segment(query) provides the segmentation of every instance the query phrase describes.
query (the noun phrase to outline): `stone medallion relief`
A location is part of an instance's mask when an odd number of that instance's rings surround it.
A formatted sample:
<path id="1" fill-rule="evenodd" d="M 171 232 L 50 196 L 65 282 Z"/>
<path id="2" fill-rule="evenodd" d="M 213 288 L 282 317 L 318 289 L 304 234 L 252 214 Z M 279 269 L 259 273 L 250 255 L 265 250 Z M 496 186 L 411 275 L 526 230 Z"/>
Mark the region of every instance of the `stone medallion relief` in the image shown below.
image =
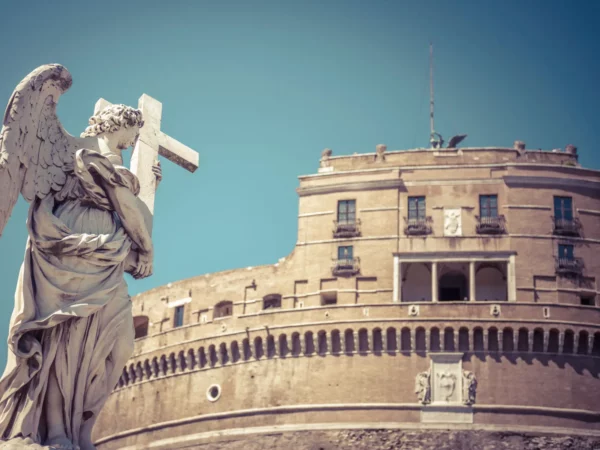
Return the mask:
<path id="1" fill-rule="evenodd" d="M 461 212 L 461 208 L 444 208 L 444 236 L 462 236 L 462 227 Z"/>

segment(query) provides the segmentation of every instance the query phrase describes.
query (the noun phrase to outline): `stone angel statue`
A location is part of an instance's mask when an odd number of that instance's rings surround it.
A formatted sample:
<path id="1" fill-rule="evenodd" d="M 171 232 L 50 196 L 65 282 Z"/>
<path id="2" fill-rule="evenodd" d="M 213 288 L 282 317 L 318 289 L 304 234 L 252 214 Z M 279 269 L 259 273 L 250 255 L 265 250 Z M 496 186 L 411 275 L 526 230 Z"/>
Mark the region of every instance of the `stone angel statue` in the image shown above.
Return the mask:
<path id="1" fill-rule="evenodd" d="M 417 394 L 419 403 L 423 404 L 427 404 L 431 403 L 431 377 L 430 370 L 418 373 L 415 380 L 415 393 Z"/>
<path id="2" fill-rule="evenodd" d="M 0 235 L 20 194 L 30 203 L 27 225 L 29 236 L 24 260 L 18 279 L 8 338 L 8 361 L 0 383 L 0 448 L 93 449 L 91 432 L 98 415 L 132 353 L 134 335 L 131 305 L 123 272 L 142 279 L 153 273 L 153 247 L 150 235 L 136 201 L 139 183 L 135 175 L 123 165 L 121 152 L 134 144 L 144 122 L 140 111 L 124 105 L 111 105 L 94 115 L 80 138 L 69 135 L 62 127 L 56 115 L 57 100 L 72 84 L 71 74 L 63 67 L 55 64 L 41 66 L 29 74 L 16 88 L 6 108 L 0 140 Z M 154 171 L 158 181 L 161 176 L 158 166 Z"/>

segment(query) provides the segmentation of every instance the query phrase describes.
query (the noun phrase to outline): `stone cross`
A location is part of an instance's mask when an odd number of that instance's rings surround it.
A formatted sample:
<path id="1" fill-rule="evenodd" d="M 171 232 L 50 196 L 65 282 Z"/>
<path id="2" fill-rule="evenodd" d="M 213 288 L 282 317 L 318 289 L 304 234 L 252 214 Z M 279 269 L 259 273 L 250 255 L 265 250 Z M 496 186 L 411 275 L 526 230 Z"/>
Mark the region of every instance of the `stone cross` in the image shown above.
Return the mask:
<path id="1" fill-rule="evenodd" d="M 152 219 L 154 212 L 154 206 L 156 186 L 156 178 L 152 169 L 157 163 L 159 154 L 180 166 L 193 173 L 199 166 L 199 154 L 190 148 L 164 133 L 160 129 L 162 110 L 162 103 L 144 93 L 138 100 L 138 107 L 142 112 L 144 125 L 140 130 L 140 135 L 132 154 L 131 161 L 131 171 L 138 177 L 140 184 L 140 192 L 138 198 L 145 206 L 146 223 L 150 232 L 152 228 Z M 95 104 L 94 115 L 112 104 L 101 97 Z"/>

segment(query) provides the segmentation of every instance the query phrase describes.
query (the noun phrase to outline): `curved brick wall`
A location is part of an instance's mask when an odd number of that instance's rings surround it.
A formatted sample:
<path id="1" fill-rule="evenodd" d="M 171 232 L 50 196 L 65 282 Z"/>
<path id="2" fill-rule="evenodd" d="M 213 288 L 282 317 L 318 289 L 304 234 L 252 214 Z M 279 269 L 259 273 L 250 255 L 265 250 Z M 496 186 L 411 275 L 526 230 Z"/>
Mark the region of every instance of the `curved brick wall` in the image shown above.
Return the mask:
<path id="1" fill-rule="evenodd" d="M 586 435 L 580 445 L 592 445 L 600 430 L 600 316 L 597 281 L 600 271 L 600 175 L 577 166 L 576 154 L 518 151 L 511 149 L 456 149 L 440 151 L 388 152 L 383 162 L 371 154 L 325 159 L 317 175 L 300 177 L 298 241 L 293 252 L 275 264 L 205 275 L 159 287 L 132 299 L 140 338 L 136 340 L 135 351 L 96 425 L 95 433 L 98 449 L 183 448 L 213 448 L 211 442 L 235 442 L 249 449 L 267 445 L 271 433 L 280 433 L 288 448 L 389 448 L 389 441 L 409 439 L 397 428 L 414 429 L 422 448 L 445 439 L 456 439 L 473 449 L 484 439 L 500 448 L 509 441 L 521 445 L 567 445 L 554 435 Z M 415 388 L 417 376 L 427 371 L 435 384 L 445 358 L 458 358 L 457 370 L 472 372 L 477 381 L 475 402 L 447 407 L 419 403 Z M 504 231 L 492 234 L 480 233 L 479 195 L 496 195 Z M 407 200 L 415 195 L 427 198 L 427 234 L 411 235 L 407 232 Z M 466 274 L 465 301 L 441 301 L 434 297 L 445 274 Z M 576 233 L 556 233 L 554 196 L 571 198 Z M 355 200 L 357 230 L 341 236 L 335 222 L 338 200 Z M 572 245 L 579 265 L 567 274 L 559 269 L 558 245 Z M 461 236 L 448 237 L 446 209 L 461 210 Z M 355 261 L 340 274 L 336 259 L 339 246 L 353 246 Z M 419 432 L 441 427 L 457 429 L 455 436 Z M 494 435 L 498 430 L 515 435 L 508 440 Z M 390 432 L 367 431 L 384 425 Z M 176 323 L 175 310 L 182 314 L 182 323 Z M 452 389 L 460 392 L 460 379 Z M 537 438 L 524 432 L 543 433 Z M 406 301 L 417 296 L 432 297 Z"/>

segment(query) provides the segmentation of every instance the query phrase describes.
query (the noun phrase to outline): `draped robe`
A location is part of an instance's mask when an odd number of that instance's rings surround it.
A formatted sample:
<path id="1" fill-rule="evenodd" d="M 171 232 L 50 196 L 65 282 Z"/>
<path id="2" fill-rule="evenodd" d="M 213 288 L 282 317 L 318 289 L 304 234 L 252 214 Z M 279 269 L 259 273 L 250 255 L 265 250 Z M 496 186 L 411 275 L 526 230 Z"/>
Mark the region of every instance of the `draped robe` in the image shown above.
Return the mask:
<path id="1" fill-rule="evenodd" d="M 74 167 L 62 191 L 31 202 L 27 224 L 29 236 L 15 294 L 15 304 L 10 323 L 8 342 L 9 349 L 6 369 L 0 381 L 0 440 L 23 439 L 43 444 L 46 437 L 45 406 L 50 371 L 54 371 L 62 400 L 66 435 L 75 445 L 79 444 L 86 421 L 94 421 L 116 383 L 126 362 L 133 350 L 134 335 L 131 305 L 124 276 L 125 260 L 130 251 L 132 243 L 105 191 L 120 186 L 125 187 L 137 196 L 140 184 L 134 174 L 124 167 L 114 165 L 100 153 L 83 149 L 76 152 Z"/>

